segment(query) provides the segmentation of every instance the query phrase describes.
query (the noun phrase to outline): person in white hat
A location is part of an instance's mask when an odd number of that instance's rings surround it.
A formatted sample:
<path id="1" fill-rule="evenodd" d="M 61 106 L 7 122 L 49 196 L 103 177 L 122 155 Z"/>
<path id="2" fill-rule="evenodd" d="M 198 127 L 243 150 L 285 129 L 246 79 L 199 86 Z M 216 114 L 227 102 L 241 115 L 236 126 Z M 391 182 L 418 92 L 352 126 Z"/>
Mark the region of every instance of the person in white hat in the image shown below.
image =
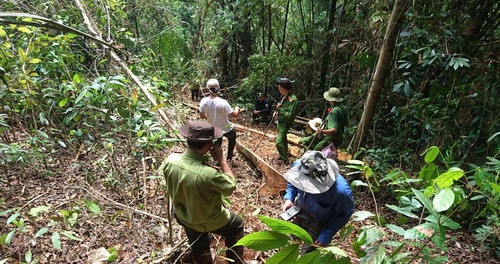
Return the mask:
<path id="1" fill-rule="evenodd" d="M 213 125 L 221 129 L 225 133 L 222 135 L 228 139 L 227 161 L 231 161 L 233 157 L 233 154 L 236 143 L 236 132 L 233 128 L 233 124 L 229 121 L 228 116 L 237 117 L 240 112 L 240 108 L 235 106 L 234 110 L 225 99 L 219 97 L 218 94 L 220 87 L 219 83 L 217 79 L 210 79 L 207 83 L 207 88 L 209 89 L 210 95 L 204 98 L 200 101 L 200 106 L 199 110 L 201 118 L 206 119 Z M 217 143 L 220 147 L 222 143 L 222 138 L 217 140 Z"/>
<path id="2" fill-rule="evenodd" d="M 354 199 L 348 182 L 339 173 L 338 165 L 334 160 L 325 158 L 322 152 L 316 151 L 307 151 L 300 160 L 294 162 L 291 169 L 283 175 L 288 182 L 282 210 L 284 212 L 293 206 L 297 206 L 300 212 L 292 218 L 292 222 L 298 225 L 307 231 L 311 236 L 317 246 L 324 247 L 329 245 L 333 237 L 349 220 L 354 211 Z M 301 255 L 315 250 L 315 246 L 305 246 L 301 248 Z"/>
<path id="3" fill-rule="evenodd" d="M 332 142 L 336 149 L 340 148 L 342 145 L 344 131 L 347 124 L 347 112 L 342 103 L 341 93 L 338 88 L 333 87 L 323 94 L 323 96 L 328 102 L 330 106 L 328 110 L 328 114 L 323 125 L 316 127 L 316 134 L 305 138 L 300 141 L 300 144 L 304 147 L 313 150 L 321 150 L 328 146 Z"/>

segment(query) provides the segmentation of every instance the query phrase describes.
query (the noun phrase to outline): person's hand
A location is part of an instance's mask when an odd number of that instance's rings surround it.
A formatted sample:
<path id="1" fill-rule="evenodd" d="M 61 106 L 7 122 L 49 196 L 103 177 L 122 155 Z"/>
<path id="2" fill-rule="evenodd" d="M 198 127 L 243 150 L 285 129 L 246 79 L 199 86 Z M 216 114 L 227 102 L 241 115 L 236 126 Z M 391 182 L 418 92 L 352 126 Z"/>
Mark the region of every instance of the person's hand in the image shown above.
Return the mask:
<path id="1" fill-rule="evenodd" d="M 273 114 L 273 118 L 276 118 L 278 116 L 278 112 L 274 112 Z"/>
<path id="2" fill-rule="evenodd" d="M 238 113 L 241 112 L 241 108 L 237 106 L 234 108 L 234 111 Z"/>
<path id="3" fill-rule="evenodd" d="M 223 155 L 223 151 L 221 147 L 218 145 L 214 143 L 212 143 L 213 145 L 210 151 L 210 154 L 217 162 L 222 163 L 223 159 L 224 159 Z"/>
<path id="4" fill-rule="evenodd" d="M 323 130 L 319 129 L 317 131 L 318 136 L 319 135 L 320 135 L 324 134 Z"/>
<path id="5" fill-rule="evenodd" d="M 318 240 L 316 240 L 314 244 L 320 247 L 326 247 L 329 246 L 322 243 Z"/>
<path id="6" fill-rule="evenodd" d="M 282 106 L 281 102 L 280 104 L 277 105 L 276 109 L 279 110 Z"/>
<path id="7" fill-rule="evenodd" d="M 285 200 L 285 201 L 282 207 L 282 213 L 283 213 L 288 209 L 293 206 L 294 206 L 294 203 L 293 202 L 289 200 Z"/>

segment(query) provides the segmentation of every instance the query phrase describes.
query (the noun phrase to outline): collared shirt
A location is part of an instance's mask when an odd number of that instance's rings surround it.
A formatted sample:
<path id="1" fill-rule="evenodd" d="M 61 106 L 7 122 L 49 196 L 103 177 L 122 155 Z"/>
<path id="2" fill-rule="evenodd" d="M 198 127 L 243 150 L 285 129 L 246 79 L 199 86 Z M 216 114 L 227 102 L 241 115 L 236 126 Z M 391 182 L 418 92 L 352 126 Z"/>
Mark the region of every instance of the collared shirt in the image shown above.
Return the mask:
<path id="1" fill-rule="evenodd" d="M 328 141 L 333 143 L 337 148 L 341 146 L 343 138 L 344 131 L 347 124 L 347 118 L 345 109 L 342 103 L 337 103 L 329 112 L 326 118 L 326 129 L 330 129 L 334 128 L 338 131 L 332 135 L 325 135 L 325 138 L 328 138 Z"/>
<path id="2" fill-rule="evenodd" d="M 210 123 L 215 126 L 220 128 L 225 134 L 233 129 L 233 124 L 229 121 L 228 116 L 234 111 L 233 109 L 226 100 L 219 97 L 212 98 L 208 97 L 204 97 L 200 102 L 200 106 L 199 111 L 204 112 L 207 116 Z"/>
<path id="3" fill-rule="evenodd" d="M 172 154 L 164 161 L 160 169 L 164 176 L 166 181 L 167 193 L 172 200 L 176 215 L 183 224 L 191 228 L 200 232 L 209 232 L 220 228 L 227 224 L 230 216 L 230 211 L 223 207 L 222 195 L 228 196 L 232 194 L 236 187 L 236 179 L 230 175 L 221 172 L 205 164 L 208 160 L 208 156 L 195 153 L 188 150 L 181 154 Z"/>
<path id="4" fill-rule="evenodd" d="M 282 104 L 282 106 L 279 110 L 279 116 L 278 114 L 279 121 L 284 123 L 291 124 L 293 123 L 297 112 L 298 101 L 296 96 L 295 95 L 291 93 L 287 95 L 287 97 Z M 290 97 L 291 101 L 287 98 Z"/>
<path id="5" fill-rule="evenodd" d="M 318 238 L 321 243 L 328 245 L 331 241 L 334 235 L 347 223 L 354 211 L 354 202 L 352 192 L 347 181 L 339 174 L 335 182 L 328 191 L 318 194 L 310 194 L 296 188 L 290 183 L 288 183 L 284 198 L 293 202 L 297 196 L 297 206 L 304 210 L 315 219 L 325 224 L 325 226 Z"/>

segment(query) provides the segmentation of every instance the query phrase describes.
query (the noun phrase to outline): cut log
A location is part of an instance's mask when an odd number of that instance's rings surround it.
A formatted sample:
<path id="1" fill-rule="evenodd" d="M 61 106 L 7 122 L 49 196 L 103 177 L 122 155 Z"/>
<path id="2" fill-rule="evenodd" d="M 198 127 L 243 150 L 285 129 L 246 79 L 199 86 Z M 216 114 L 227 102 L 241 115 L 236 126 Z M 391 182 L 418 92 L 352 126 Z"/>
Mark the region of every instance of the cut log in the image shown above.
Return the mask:
<path id="1" fill-rule="evenodd" d="M 270 131 L 264 132 L 238 124 L 233 124 L 236 129 L 240 131 L 246 132 L 250 132 L 261 136 L 264 136 L 270 139 L 275 139 L 276 137 L 276 135 L 268 132 Z"/>
<path id="2" fill-rule="evenodd" d="M 236 146 L 239 152 L 249 159 L 262 173 L 263 179 L 264 181 L 258 191 L 259 195 L 264 196 L 269 196 L 273 195 L 278 194 L 286 189 L 287 181 L 283 178 L 282 174 L 277 171 L 271 166 L 245 146 L 238 142 L 237 141 Z"/>

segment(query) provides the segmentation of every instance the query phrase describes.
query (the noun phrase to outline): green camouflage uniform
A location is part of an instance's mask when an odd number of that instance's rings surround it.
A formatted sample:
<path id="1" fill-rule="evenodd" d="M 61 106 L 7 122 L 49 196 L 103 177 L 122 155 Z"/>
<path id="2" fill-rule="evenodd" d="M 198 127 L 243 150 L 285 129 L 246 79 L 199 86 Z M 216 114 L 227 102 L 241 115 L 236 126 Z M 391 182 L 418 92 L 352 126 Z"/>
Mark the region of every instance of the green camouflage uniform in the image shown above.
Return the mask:
<path id="1" fill-rule="evenodd" d="M 318 135 L 312 135 L 301 140 L 300 142 L 302 146 L 307 147 L 310 145 L 309 149 L 320 151 L 331 143 L 338 149 L 342 143 L 345 127 L 347 123 L 347 117 L 345 108 L 342 103 L 336 103 L 334 107 L 330 111 L 326 118 L 326 124 L 322 130 L 328 130 L 334 128 L 338 131 L 332 135 L 325 135 L 319 138 Z M 314 139 L 313 143 L 310 142 Z"/>
<path id="2" fill-rule="evenodd" d="M 287 164 L 288 160 L 288 151 L 287 132 L 291 127 L 294 121 L 295 115 L 296 117 L 297 111 L 298 101 L 296 96 L 290 93 L 284 101 L 281 108 L 279 109 L 278 116 L 278 123 L 277 127 L 278 131 L 278 134 L 276 138 L 276 146 L 281 159 L 283 159 Z M 291 101 L 287 99 L 290 97 Z"/>

